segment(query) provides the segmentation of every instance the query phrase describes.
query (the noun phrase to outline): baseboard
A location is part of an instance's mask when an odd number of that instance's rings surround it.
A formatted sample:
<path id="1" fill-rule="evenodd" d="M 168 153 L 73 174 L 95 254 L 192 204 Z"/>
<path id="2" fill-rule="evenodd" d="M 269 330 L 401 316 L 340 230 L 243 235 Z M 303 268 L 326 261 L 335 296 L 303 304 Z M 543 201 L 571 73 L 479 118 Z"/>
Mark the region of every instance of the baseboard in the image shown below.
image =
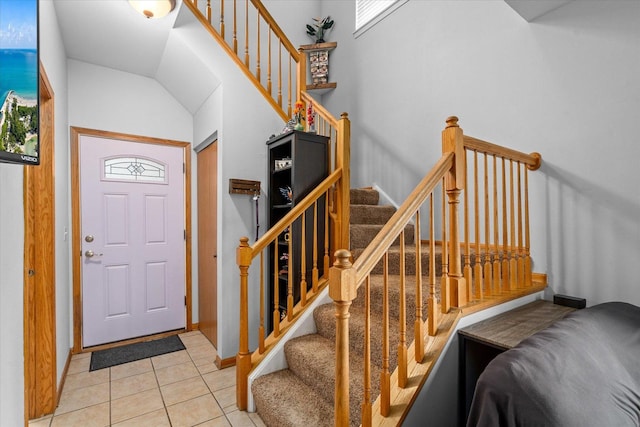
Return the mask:
<path id="1" fill-rule="evenodd" d="M 68 371 L 72 357 L 72 348 L 70 348 L 67 357 L 63 370 L 60 383 L 58 387 L 56 398 L 56 407 L 59 405 L 60 399 L 66 379 L 68 372 Z"/>
<path id="2" fill-rule="evenodd" d="M 192 322 L 190 331 L 199 330 L 199 323 L 193 323 Z"/>
<path id="3" fill-rule="evenodd" d="M 230 358 L 221 359 L 219 355 L 216 355 L 216 358 L 215 363 L 218 368 L 218 369 L 222 369 L 227 368 L 233 366 L 235 366 L 236 362 L 236 358 L 235 356 Z"/>

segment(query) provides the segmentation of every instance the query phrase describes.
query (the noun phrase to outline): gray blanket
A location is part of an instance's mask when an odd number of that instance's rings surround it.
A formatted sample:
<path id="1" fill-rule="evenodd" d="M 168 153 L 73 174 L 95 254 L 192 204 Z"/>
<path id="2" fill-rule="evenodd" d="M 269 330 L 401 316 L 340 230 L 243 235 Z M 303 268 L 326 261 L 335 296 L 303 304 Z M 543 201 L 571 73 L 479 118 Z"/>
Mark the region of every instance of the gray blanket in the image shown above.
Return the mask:
<path id="1" fill-rule="evenodd" d="M 609 302 L 574 312 L 528 338 L 512 349 L 497 356 L 479 377 L 466 426 L 554 426 L 607 427 L 640 426 L 640 307 L 620 302 Z"/>

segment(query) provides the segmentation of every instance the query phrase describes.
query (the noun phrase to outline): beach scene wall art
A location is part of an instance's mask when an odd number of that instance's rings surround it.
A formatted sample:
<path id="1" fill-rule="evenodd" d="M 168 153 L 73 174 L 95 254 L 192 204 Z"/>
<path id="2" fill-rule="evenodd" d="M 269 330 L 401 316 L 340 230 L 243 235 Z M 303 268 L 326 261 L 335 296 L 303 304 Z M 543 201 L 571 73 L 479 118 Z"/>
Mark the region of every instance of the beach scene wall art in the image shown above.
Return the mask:
<path id="1" fill-rule="evenodd" d="M 39 164 L 38 112 L 39 66 L 38 44 L 38 0 L 0 0 L 0 161 L 27 164 Z"/>

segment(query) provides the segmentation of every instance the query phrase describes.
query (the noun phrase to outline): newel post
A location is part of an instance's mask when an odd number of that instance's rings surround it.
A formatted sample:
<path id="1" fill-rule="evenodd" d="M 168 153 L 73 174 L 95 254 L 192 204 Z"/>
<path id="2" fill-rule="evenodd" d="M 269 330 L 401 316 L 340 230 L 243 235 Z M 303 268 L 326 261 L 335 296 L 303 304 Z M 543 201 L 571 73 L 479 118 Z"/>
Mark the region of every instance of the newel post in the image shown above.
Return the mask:
<path id="1" fill-rule="evenodd" d="M 336 221 L 334 244 L 334 250 L 350 247 L 349 236 L 350 210 L 350 121 L 346 112 L 343 112 L 337 126 L 337 137 L 335 153 L 335 165 L 336 169 L 342 169 L 342 176 L 336 188 L 336 211 L 338 215 Z"/>
<path id="2" fill-rule="evenodd" d="M 459 230 L 459 213 L 460 194 L 464 189 L 465 178 L 466 174 L 463 132 L 459 126 L 457 117 L 453 116 L 446 119 L 447 126 L 442 133 L 442 154 L 451 152 L 455 155 L 452 169 L 446 175 L 446 192 L 448 197 L 449 211 L 449 257 L 448 262 L 449 292 L 451 304 L 456 307 L 461 307 L 467 304 L 468 298 L 465 279 L 462 270 Z"/>
<path id="3" fill-rule="evenodd" d="M 335 252 L 335 261 L 329 272 L 329 295 L 334 300 L 336 321 L 336 342 L 335 389 L 334 426 L 349 427 L 349 319 L 350 315 L 349 310 L 351 303 L 356 297 L 357 293 L 355 279 L 355 272 L 350 261 L 351 254 L 348 250 L 342 249 Z"/>
<path id="4" fill-rule="evenodd" d="M 299 48 L 298 52 L 297 73 L 296 100 L 301 100 L 301 92 L 306 90 L 307 83 L 306 82 L 307 77 L 306 66 L 306 56 L 303 50 Z"/>
<path id="5" fill-rule="evenodd" d="M 251 369 L 251 355 L 249 351 L 248 301 L 248 270 L 251 263 L 251 248 L 248 243 L 248 237 L 242 237 L 236 252 L 236 258 L 240 271 L 240 308 L 239 331 L 239 350 L 236 357 L 236 402 L 239 410 L 247 410 L 248 388 L 248 376 Z"/>

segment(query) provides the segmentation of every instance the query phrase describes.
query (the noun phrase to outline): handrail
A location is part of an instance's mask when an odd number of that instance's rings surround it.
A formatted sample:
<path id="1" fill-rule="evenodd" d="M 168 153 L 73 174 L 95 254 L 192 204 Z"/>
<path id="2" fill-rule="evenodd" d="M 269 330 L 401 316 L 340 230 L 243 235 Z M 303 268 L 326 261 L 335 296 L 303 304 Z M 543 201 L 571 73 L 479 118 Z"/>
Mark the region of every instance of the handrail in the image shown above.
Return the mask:
<path id="1" fill-rule="evenodd" d="M 445 153 L 431 170 L 421 181 L 407 198 L 407 202 L 400 207 L 388 221 L 354 263 L 352 268 L 357 272 L 355 278 L 358 287 L 371 272 L 380 258 L 388 249 L 392 244 L 395 239 L 409 222 L 414 214 L 435 188 L 442 180 L 453 164 L 453 153 Z"/>
<path id="2" fill-rule="evenodd" d="M 478 139 L 470 136 L 464 135 L 464 148 L 502 157 L 525 164 L 526 164 L 529 170 L 535 171 L 541 166 L 541 155 L 535 152 L 530 154 L 528 154 L 512 149 Z"/>
<path id="3" fill-rule="evenodd" d="M 251 255 L 254 257 L 266 248 L 293 222 L 304 212 L 313 205 L 316 200 L 317 200 L 333 186 L 338 182 L 342 175 L 342 169 L 336 170 L 326 178 L 297 204 L 281 219 L 251 246 Z"/>

